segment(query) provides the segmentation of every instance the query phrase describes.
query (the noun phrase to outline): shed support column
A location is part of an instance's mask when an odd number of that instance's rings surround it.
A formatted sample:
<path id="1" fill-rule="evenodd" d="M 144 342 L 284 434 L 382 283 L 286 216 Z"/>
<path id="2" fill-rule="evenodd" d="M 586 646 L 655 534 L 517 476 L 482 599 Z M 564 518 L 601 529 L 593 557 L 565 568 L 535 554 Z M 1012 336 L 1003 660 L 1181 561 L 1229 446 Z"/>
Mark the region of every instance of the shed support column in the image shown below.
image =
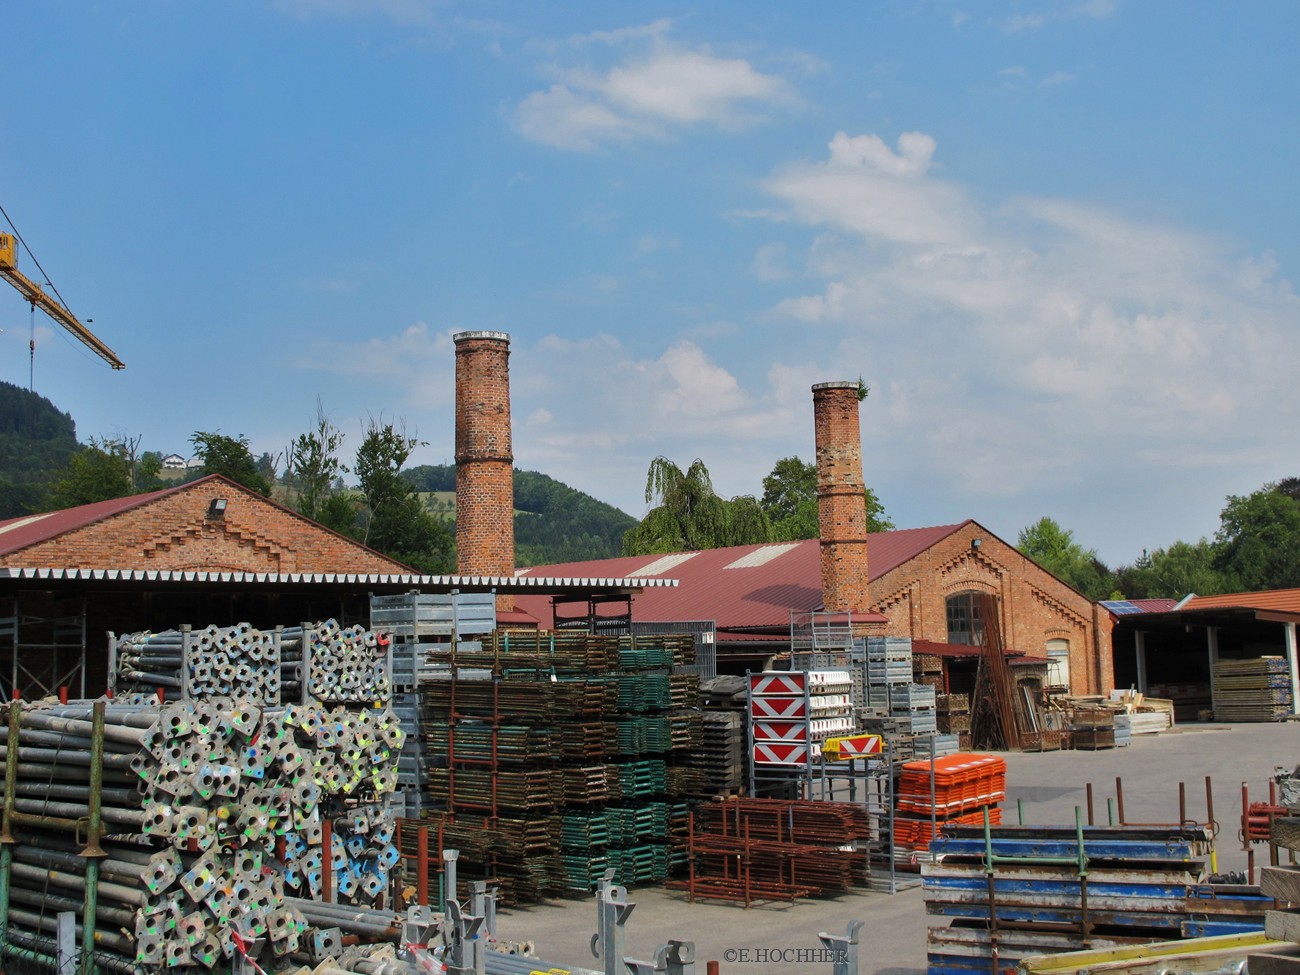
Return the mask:
<path id="1" fill-rule="evenodd" d="M 1136 670 L 1137 691 L 1146 696 L 1148 687 L 1147 674 L 1147 666 L 1145 640 L 1145 632 L 1138 629 L 1135 633 Z"/>
<path id="2" fill-rule="evenodd" d="M 1219 658 L 1219 650 L 1216 627 L 1211 626 L 1206 628 L 1206 635 L 1210 676 L 1211 698 L 1211 708 L 1215 713 L 1217 721 L 1217 703 L 1215 691 L 1216 683 L 1214 677 L 1214 670 Z"/>
<path id="3" fill-rule="evenodd" d="M 1290 676 L 1292 699 L 1292 713 L 1300 716 L 1300 669 L 1297 658 L 1297 625 L 1293 622 L 1283 624 L 1287 659 Z"/>

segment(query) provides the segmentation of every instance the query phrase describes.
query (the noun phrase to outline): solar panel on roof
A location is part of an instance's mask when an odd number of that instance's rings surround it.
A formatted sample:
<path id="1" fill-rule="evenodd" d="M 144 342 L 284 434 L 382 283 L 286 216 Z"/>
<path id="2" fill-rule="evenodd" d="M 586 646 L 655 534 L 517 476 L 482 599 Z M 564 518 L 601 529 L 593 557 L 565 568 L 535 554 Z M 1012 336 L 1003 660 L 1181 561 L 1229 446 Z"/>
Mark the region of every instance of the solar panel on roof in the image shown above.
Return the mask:
<path id="1" fill-rule="evenodd" d="M 1109 600 L 1100 602 L 1108 611 L 1115 615 L 1125 615 L 1148 612 L 1129 600 Z"/>

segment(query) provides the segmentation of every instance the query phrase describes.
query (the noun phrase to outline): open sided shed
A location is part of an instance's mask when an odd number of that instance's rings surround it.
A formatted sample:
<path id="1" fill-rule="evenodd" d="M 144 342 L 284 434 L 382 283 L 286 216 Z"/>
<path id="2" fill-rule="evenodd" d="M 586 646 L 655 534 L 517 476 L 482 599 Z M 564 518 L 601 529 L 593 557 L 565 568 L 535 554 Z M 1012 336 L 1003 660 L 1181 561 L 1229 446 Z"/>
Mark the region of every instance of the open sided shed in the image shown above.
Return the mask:
<path id="1" fill-rule="evenodd" d="M 423 575 L 221 476 L 213 476 L 160 491 L 0 522 L 0 691 L 34 697 L 68 685 L 74 695 L 99 694 L 105 687 L 109 633 L 172 629 L 182 624 L 229 626 L 244 621 L 262 629 L 334 617 L 342 624 L 368 623 L 370 595 L 427 592 L 543 593 L 571 600 L 632 594 L 645 587 L 670 584 L 669 580 Z M 538 620 L 517 610 L 501 614 L 503 624 L 536 627 Z"/>

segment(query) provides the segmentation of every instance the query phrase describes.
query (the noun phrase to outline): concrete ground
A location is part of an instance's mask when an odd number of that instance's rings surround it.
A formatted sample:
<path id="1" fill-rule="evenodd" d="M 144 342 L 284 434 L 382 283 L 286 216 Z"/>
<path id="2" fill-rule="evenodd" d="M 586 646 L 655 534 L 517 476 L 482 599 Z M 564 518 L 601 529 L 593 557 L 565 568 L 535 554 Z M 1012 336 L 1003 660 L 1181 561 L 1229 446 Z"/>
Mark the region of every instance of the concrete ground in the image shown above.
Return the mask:
<path id="1" fill-rule="evenodd" d="M 1187 819 L 1206 822 L 1206 776 L 1211 776 L 1215 819 L 1219 822 L 1217 853 L 1219 871 L 1245 870 L 1247 862 L 1239 837 L 1244 782 L 1252 802 L 1268 799 L 1268 782 L 1276 767 L 1300 766 L 1300 723 L 1234 725 L 1186 725 L 1155 736 L 1140 736 L 1124 749 L 1005 755 L 1008 766 L 1008 799 L 1004 805 L 1003 822 L 1015 823 L 1019 808 L 1029 824 L 1073 825 L 1075 805 L 1086 809 L 1087 784 L 1093 785 L 1094 817 L 1098 823 L 1108 822 L 1107 800 L 1117 799 L 1116 777 L 1121 781 L 1125 822 L 1166 824 L 1179 821 L 1179 783 L 1185 783 Z M 707 959 L 719 960 L 723 975 L 774 975 L 794 972 L 831 973 L 831 964 L 800 962 L 796 950 L 819 950 L 818 931 L 843 934 L 850 919 L 862 919 L 860 972 L 878 975 L 923 975 L 926 969 L 926 932 L 929 925 L 917 877 L 914 886 L 896 894 L 865 892 L 825 899 L 747 909 L 714 903 L 687 904 L 685 894 L 654 888 L 632 890 L 628 898 L 637 904 L 626 927 L 628 955 L 651 959 L 656 945 L 671 939 L 695 941 L 698 972 L 703 975 Z M 501 912 L 497 929 L 501 938 L 534 941 L 539 957 L 554 963 L 600 969 L 588 946 L 595 929 L 595 908 L 593 899 L 554 902 Z M 1266 847 L 1255 847 L 1259 863 L 1267 862 Z M 764 952 L 787 959 L 774 963 L 761 960 Z"/>

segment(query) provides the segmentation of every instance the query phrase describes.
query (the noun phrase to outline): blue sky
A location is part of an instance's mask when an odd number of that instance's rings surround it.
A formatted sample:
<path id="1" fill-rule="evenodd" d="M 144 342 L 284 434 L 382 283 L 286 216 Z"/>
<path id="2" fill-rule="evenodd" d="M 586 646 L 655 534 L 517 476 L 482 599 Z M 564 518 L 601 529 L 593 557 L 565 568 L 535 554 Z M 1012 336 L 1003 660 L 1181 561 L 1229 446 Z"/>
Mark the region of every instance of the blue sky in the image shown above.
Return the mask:
<path id="1" fill-rule="evenodd" d="M 872 391 L 861 409 L 865 475 L 900 528 L 976 519 L 1005 539 L 1047 514 L 1112 564 L 1215 531 L 1224 498 L 1300 472 L 1295 280 L 1300 244 L 1297 184 L 1300 6 L 1293 3 L 1067 2 L 468 4 L 419 0 L 278 0 L 217 3 L 49 1 L 8 10 L 0 43 L 6 94 L 0 102 L 0 201 L 70 306 L 128 365 L 115 374 L 46 319 L 36 319 L 35 388 L 77 418 L 79 436 L 142 435 L 144 448 L 186 454 L 195 429 L 248 436 L 255 452 L 277 452 L 314 421 L 317 397 L 355 450 L 367 415 L 401 420 L 425 442 L 416 462 L 452 460 L 453 332 L 490 328 L 510 333 L 515 460 L 640 516 L 646 468 L 655 455 L 706 462 L 722 495 L 755 493 L 778 457 L 813 457 L 812 383 L 863 376 Z M 27 385 L 29 312 L 15 291 L 0 289 L 0 379 Z"/>

